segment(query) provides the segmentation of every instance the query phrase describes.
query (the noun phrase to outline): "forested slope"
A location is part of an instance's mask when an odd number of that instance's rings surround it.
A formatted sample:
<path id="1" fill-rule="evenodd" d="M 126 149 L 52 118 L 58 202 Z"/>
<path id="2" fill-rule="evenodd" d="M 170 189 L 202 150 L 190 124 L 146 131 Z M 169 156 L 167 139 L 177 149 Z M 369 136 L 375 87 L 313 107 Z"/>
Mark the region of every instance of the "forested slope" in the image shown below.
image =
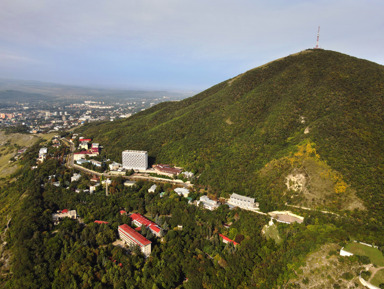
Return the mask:
<path id="1" fill-rule="evenodd" d="M 332 51 L 320 50 L 307 50 L 261 66 L 215 86 L 195 96 L 179 102 L 163 103 L 123 121 L 86 125 L 80 132 L 103 144 L 105 154 L 114 159 L 121 160 L 121 150 L 130 149 L 148 150 L 152 161 L 158 163 L 169 163 L 184 167 L 199 174 L 199 183 L 210 186 L 214 192 L 223 195 L 234 191 L 257 197 L 267 208 L 291 199 L 290 193 L 286 194 L 285 176 L 302 171 L 308 179 L 321 177 L 330 184 L 324 194 L 335 199 L 329 203 L 314 202 L 314 206 L 335 209 L 364 208 L 362 204 L 342 206 L 350 197 L 356 201 L 356 195 L 365 201 L 365 206 L 375 208 L 383 196 L 384 178 L 384 129 L 384 67 L 377 64 Z M 309 159 L 323 169 L 313 169 L 312 176 L 308 174 L 304 162 Z M 301 205 L 311 203 L 310 198 L 299 194 L 294 202 Z M 266 176 L 261 173 L 271 164 L 275 164 L 274 173 Z M 300 161 L 290 161 L 300 150 L 306 158 Z M 315 196 L 318 192 L 308 184 L 307 190 Z"/>

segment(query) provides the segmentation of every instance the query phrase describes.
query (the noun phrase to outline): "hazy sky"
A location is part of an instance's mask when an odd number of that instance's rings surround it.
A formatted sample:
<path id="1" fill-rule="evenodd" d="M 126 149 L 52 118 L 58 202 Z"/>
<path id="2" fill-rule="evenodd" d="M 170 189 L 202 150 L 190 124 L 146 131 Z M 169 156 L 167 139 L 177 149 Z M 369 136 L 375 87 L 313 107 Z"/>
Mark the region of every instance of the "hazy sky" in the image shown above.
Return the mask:
<path id="1" fill-rule="evenodd" d="M 215 84 L 270 61 L 315 46 L 317 30 L 320 24 L 320 47 L 337 51 L 384 64 L 384 0 L 378 0 L 307 0 L 203 0 L 31 0 L 2 0 L 0 7 L 0 77 L 44 81 L 71 84 L 92 85 L 123 88 L 203 90 Z"/>

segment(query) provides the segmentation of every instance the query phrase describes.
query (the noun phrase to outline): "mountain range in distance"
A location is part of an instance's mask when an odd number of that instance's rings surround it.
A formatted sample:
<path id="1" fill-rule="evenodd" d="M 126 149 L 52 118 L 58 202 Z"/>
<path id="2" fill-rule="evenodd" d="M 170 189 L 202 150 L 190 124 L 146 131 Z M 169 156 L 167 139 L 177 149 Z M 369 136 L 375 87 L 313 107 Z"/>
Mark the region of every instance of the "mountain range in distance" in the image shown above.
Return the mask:
<path id="1" fill-rule="evenodd" d="M 5 103 L 24 102 L 55 101 L 64 101 L 69 102 L 77 100 L 117 101 L 148 99 L 153 99 L 165 96 L 169 97 L 172 100 L 179 100 L 191 96 L 195 92 L 185 91 L 149 90 L 127 89 L 122 89 L 104 88 L 75 86 L 27 80 L 20 80 L 0 79 L 0 100 Z"/>

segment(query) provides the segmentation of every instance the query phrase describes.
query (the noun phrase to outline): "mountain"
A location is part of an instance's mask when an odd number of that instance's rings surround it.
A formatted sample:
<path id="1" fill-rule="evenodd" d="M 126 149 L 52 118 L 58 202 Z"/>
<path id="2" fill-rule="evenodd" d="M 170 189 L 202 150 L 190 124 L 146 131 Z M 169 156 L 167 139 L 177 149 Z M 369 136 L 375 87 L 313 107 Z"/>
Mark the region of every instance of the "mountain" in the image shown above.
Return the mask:
<path id="1" fill-rule="evenodd" d="M 232 191 L 257 198 L 263 210 L 278 208 L 286 204 L 337 211 L 369 208 L 374 214 L 382 209 L 381 200 L 384 195 L 384 66 L 336 52 L 318 49 L 304 51 L 269 63 L 246 72 L 216 85 L 197 95 L 181 101 L 162 103 L 128 119 L 115 122 L 90 124 L 80 129 L 84 136 L 91 137 L 105 147 L 104 153 L 114 160 L 121 160 L 121 151 L 127 149 L 148 150 L 151 162 L 173 164 L 194 172 L 199 176 L 197 182 L 218 196 L 228 196 Z"/>

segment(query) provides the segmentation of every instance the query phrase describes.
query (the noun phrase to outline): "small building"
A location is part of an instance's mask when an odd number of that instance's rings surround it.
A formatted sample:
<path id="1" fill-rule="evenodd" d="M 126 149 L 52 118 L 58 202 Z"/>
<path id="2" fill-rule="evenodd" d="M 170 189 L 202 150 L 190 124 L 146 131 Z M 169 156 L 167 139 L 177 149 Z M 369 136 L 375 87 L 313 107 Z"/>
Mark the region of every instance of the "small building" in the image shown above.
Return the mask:
<path id="1" fill-rule="evenodd" d="M 151 241 L 150 241 L 143 236 L 132 228 L 125 224 L 118 226 L 118 231 L 120 239 L 124 241 L 129 246 L 139 246 L 142 253 L 147 257 L 151 254 Z"/>
<path id="2" fill-rule="evenodd" d="M 122 168 L 122 165 L 121 164 L 116 162 L 111 162 L 113 163 L 109 164 L 109 169 L 112 171 L 116 171 L 121 168 Z"/>
<path id="3" fill-rule="evenodd" d="M 52 218 L 54 222 L 55 225 L 59 223 L 61 219 L 65 218 L 76 219 L 77 219 L 77 215 L 76 210 L 72 210 L 65 209 L 61 210 L 60 212 L 60 210 L 56 213 L 52 214 Z"/>
<path id="4" fill-rule="evenodd" d="M 71 182 L 79 181 L 81 177 L 81 174 L 75 173 L 74 174 L 71 178 Z"/>
<path id="5" fill-rule="evenodd" d="M 83 151 L 75 153 L 74 154 L 74 161 L 76 161 L 80 159 L 85 159 L 87 155 L 89 157 L 94 157 L 98 155 L 98 153 L 94 153 L 89 151 Z"/>
<path id="6" fill-rule="evenodd" d="M 89 160 L 82 159 L 78 159 L 77 161 L 76 159 L 76 163 L 79 165 L 82 165 L 89 162 L 87 161 Z"/>
<path id="7" fill-rule="evenodd" d="M 189 190 L 186 188 L 177 188 L 173 190 L 180 196 L 184 196 L 183 197 L 187 198 L 189 194 Z"/>
<path id="8" fill-rule="evenodd" d="M 97 167 L 102 167 L 102 162 L 95 160 L 90 160 L 89 162 Z"/>
<path id="9" fill-rule="evenodd" d="M 221 234 L 218 235 L 222 238 L 223 243 L 231 243 L 235 246 L 237 246 L 239 243 L 236 242 Z"/>
<path id="10" fill-rule="evenodd" d="M 120 215 L 127 215 L 127 212 L 125 210 L 121 210 L 119 211 Z"/>
<path id="11" fill-rule="evenodd" d="M 201 202 L 203 205 L 203 207 L 209 210 L 214 210 L 219 207 L 219 203 L 218 202 L 213 200 L 206 196 L 201 196 L 199 201 L 197 201 L 197 205 L 199 205 Z"/>
<path id="12" fill-rule="evenodd" d="M 101 224 L 107 224 L 110 222 L 98 220 L 95 220 L 94 223 Z"/>
<path id="13" fill-rule="evenodd" d="M 243 209 L 250 210 L 258 210 L 259 208 L 259 203 L 255 202 L 255 200 L 256 199 L 245 196 L 244 196 L 234 193 L 233 193 L 228 201 L 228 204 L 239 207 Z"/>
<path id="14" fill-rule="evenodd" d="M 155 191 L 157 187 L 157 185 L 153 184 L 155 185 L 153 185 L 148 189 L 148 193 L 155 193 Z"/>
<path id="15" fill-rule="evenodd" d="M 137 183 L 134 181 L 125 181 L 124 184 L 124 186 L 129 187 L 131 187 L 135 185 Z"/>
<path id="16" fill-rule="evenodd" d="M 97 189 L 98 186 L 99 188 L 100 184 L 101 183 L 97 183 L 93 185 L 91 185 L 89 186 L 89 190 L 90 194 L 93 194 Z"/>

